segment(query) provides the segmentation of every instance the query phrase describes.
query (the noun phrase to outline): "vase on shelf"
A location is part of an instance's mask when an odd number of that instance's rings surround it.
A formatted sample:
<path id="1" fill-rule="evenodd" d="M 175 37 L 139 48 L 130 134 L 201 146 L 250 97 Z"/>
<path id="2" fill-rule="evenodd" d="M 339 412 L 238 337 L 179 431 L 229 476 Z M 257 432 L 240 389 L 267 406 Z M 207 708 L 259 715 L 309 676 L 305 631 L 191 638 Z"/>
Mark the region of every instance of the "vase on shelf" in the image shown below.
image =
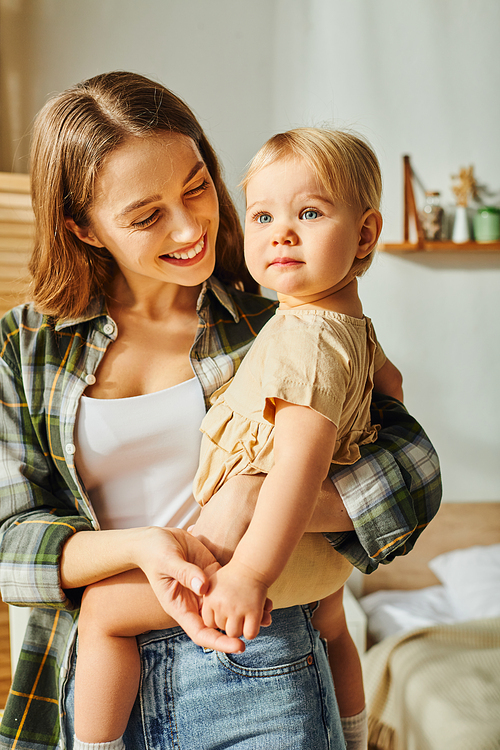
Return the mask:
<path id="1" fill-rule="evenodd" d="M 470 236 L 468 216 L 467 207 L 465 206 L 457 205 L 456 210 L 453 227 L 452 240 L 455 243 L 464 243 L 470 240 Z"/>

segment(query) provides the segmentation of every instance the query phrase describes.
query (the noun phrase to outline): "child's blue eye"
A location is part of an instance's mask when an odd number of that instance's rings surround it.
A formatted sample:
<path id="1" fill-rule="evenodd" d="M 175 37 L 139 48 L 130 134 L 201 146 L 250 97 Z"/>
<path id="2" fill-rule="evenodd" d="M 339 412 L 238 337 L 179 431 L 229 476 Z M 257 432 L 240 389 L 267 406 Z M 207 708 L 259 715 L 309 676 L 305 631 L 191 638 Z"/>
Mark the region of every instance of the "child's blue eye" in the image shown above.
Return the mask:
<path id="1" fill-rule="evenodd" d="M 265 224 L 273 222 L 272 221 L 272 217 L 270 214 L 266 213 L 261 213 L 256 217 L 256 221 L 259 223 Z"/>
<path id="2" fill-rule="evenodd" d="M 317 211 L 313 209 L 309 209 L 305 211 L 304 211 L 301 217 L 307 220 L 311 220 L 317 218 L 319 215 L 318 211 Z"/>

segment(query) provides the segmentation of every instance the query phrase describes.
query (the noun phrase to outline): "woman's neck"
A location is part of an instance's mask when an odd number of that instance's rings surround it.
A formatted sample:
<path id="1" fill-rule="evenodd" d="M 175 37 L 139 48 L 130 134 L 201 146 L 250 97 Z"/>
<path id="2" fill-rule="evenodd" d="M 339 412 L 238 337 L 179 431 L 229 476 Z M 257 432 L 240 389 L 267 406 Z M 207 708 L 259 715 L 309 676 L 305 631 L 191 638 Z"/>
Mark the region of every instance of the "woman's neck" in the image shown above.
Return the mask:
<path id="1" fill-rule="evenodd" d="M 163 320 L 176 313 L 194 312 L 202 286 L 186 287 L 175 284 L 147 279 L 142 282 L 132 284 L 121 274 L 117 274 L 110 284 L 106 294 L 108 309 L 112 317 L 118 316 L 124 313 L 153 321 Z"/>

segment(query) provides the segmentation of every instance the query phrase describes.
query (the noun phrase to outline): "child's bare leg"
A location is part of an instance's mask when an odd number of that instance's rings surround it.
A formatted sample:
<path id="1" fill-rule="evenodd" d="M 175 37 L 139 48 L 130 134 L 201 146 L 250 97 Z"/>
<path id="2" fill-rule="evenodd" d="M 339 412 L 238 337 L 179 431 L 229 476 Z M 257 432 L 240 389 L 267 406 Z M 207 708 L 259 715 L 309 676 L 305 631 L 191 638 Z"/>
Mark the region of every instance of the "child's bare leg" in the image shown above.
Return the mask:
<path id="1" fill-rule="evenodd" d="M 367 744 L 367 730 L 364 691 L 361 664 L 356 647 L 348 631 L 345 616 L 342 600 L 343 588 L 321 601 L 313 617 L 313 624 L 328 644 L 328 657 L 335 687 L 336 695 L 348 750 L 366 750 Z"/>
<path id="2" fill-rule="evenodd" d="M 113 577 L 87 587 L 83 600 L 79 623 L 79 644 L 75 680 L 75 735 L 81 742 L 90 743 L 109 742 L 121 737 L 125 731 L 138 689 L 140 676 L 140 659 L 135 636 L 147 631 L 164 627 L 171 622 L 156 597 L 142 571 L 133 570 Z"/>

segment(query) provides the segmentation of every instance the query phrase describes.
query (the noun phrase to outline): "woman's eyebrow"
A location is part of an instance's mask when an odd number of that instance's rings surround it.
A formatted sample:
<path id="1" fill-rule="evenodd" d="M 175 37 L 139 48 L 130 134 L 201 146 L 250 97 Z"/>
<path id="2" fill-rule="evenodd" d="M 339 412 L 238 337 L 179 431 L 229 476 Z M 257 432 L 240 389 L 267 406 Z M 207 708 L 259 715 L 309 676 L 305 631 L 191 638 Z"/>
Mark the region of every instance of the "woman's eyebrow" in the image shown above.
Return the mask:
<path id="1" fill-rule="evenodd" d="M 127 214 L 144 206 L 161 199 L 161 195 L 155 194 L 131 203 L 126 206 L 117 216 L 116 218 L 121 218 Z M 200 160 L 193 166 L 183 183 L 183 187 L 205 166 L 204 162 Z"/>
<path id="2" fill-rule="evenodd" d="M 206 167 L 204 162 L 200 160 L 193 167 L 187 176 L 183 183 L 184 187 L 202 168 Z"/>
<path id="3" fill-rule="evenodd" d="M 131 203 L 127 206 L 121 211 L 118 213 L 116 218 L 120 218 L 131 212 L 151 203 L 160 200 L 161 198 L 160 194 L 155 194 Z"/>

